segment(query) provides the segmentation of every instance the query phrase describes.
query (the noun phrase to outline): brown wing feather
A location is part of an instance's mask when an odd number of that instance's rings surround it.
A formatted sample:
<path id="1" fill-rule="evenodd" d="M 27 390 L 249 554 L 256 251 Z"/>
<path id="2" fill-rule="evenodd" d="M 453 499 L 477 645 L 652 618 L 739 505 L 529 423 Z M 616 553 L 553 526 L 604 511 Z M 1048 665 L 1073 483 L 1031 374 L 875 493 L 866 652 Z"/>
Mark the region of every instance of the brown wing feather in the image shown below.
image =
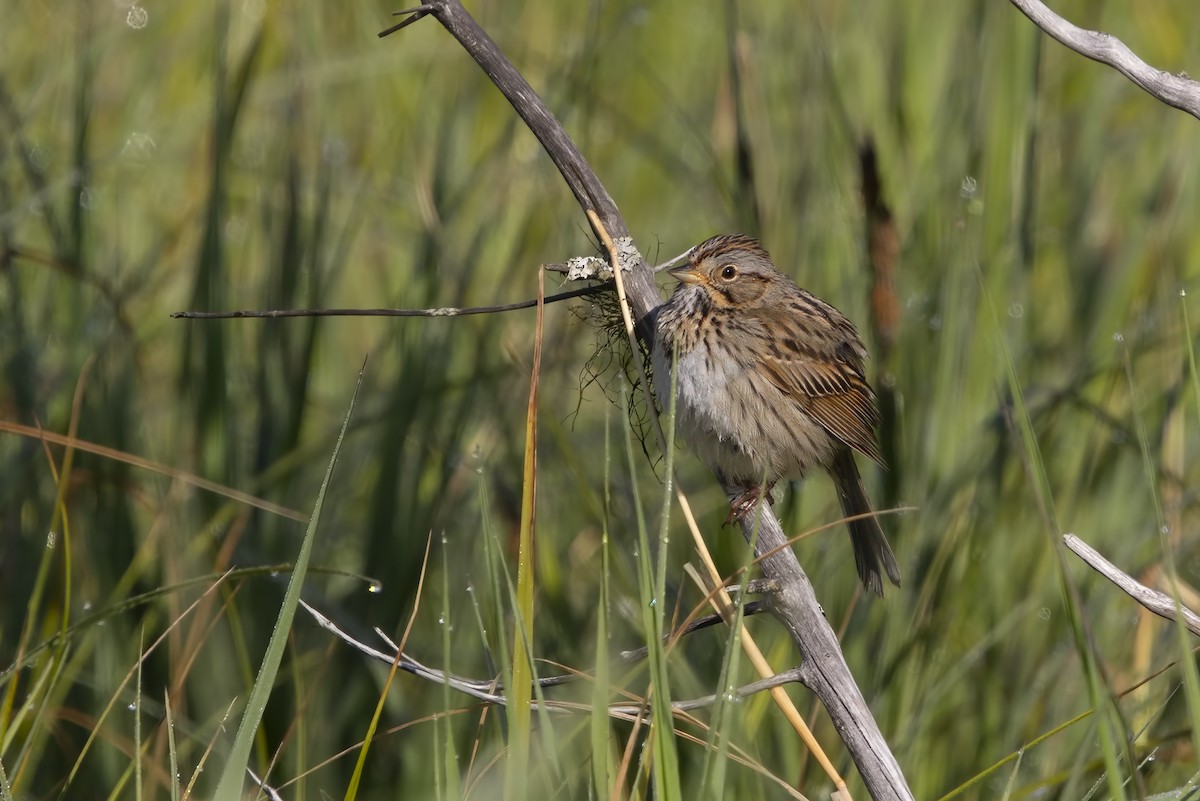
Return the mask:
<path id="1" fill-rule="evenodd" d="M 770 321 L 764 321 L 764 331 L 788 331 L 787 335 L 773 340 L 757 354 L 764 372 L 781 392 L 793 399 L 822 426 L 841 441 L 880 464 L 884 463 L 876 441 L 875 430 L 879 421 L 873 393 L 865 377 L 863 364 L 865 350 L 852 324 L 831 306 L 804 292 L 797 307 Z M 827 325 L 813 323 L 813 315 L 819 315 Z"/>

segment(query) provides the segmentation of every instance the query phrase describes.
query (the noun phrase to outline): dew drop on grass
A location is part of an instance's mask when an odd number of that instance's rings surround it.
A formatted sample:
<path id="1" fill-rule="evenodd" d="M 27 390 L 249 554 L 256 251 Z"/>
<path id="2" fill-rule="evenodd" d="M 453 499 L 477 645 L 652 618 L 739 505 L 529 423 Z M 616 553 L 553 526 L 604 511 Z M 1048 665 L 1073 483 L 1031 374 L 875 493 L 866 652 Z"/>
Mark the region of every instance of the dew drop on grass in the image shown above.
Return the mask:
<path id="1" fill-rule="evenodd" d="M 46 549 L 52 549 L 56 547 L 56 541 L 57 537 L 55 531 L 50 531 L 47 536 L 46 543 Z"/>
<path id="2" fill-rule="evenodd" d="M 144 29 L 148 23 L 148 12 L 143 8 L 135 3 L 129 7 L 126 19 L 127 25 L 131 28 L 137 30 Z"/>
<path id="3" fill-rule="evenodd" d="M 383 587 L 382 582 L 376 579 L 371 579 L 367 588 L 368 592 L 374 594 L 382 593 Z"/>
<path id="4" fill-rule="evenodd" d="M 35 145 L 27 149 L 26 157 L 31 164 L 38 170 L 43 170 L 49 165 L 49 155 L 47 150 L 37 145 Z"/>
<path id="5" fill-rule="evenodd" d="M 148 134 L 132 130 L 127 136 L 121 151 L 121 156 L 137 161 L 143 161 L 149 159 L 153 154 L 157 146 L 155 140 Z"/>
<path id="6" fill-rule="evenodd" d="M 1009 305 L 1008 312 L 1009 316 L 1013 318 L 1021 318 L 1023 315 L 1023 305 L 1015 302 Z"/>
<path id="7" fill-rule="evenodd" d="M 438 625 L 445 625 L 445 620 L 444 616 L 439 616 L 438 620 L 437 621 Z"/>
<path id="8" fill-rule="evenodd" d="M 939 331 L 942 326 L 942 316 L 935 314 L 929 318 L 928 325 L 929 329 L 933 331 Z"/>
<path id="9" fill-rule="evenodd" d="M 126 707 L 129 712 L 135 712 L 136 710 L 136 706 L 135 704 L 131 702 Z"/>
<path id="10" fill-rule="evenodd" d="M 960 188 L 960 197 L 966 200 L 974 199 L 978 190 L 977 180 L 972 176 L 967 175 L 963 179 Z"/>
<path id="11" fill-rule="evenodd" d="M 241 242 L 245 239 L 248 227 L 246 221 L 238 215 L 231 215 L 227 220 L 222 230 L 222 235 L 225 241 L 229 244 L 237 244 Z"/>
<path id="12" fill-rule="evenodd" d="M 82 611 L 87 612 L 91 611 L 92 607 L 92 601 L 84 601 L 82 605 Z"/>
<path id="13" fill-rule="evenodd" d="M 1186 297 L 1187 293 L 1186 288 L 1181 288 L 1180 291 L 1180 297 Z"/>
<path id="14" fill-rule="evenodd" d="M 321 152 L 323 160 L 328 164 L 335 166 L 341 166 L 346 162 L 349 148 L 344 140 L 339 137 L 328 137 L 322 143 Z"/>
<path id="15" fill-rule="evenodd" d="M 1162 535 L 1166 536 L 1170 534 L 1170 526 L 1163 524 L 1159 530 Z"/>
<path id="16" fill-rule="evenodd" d="M 1118 331 L 1113 334 L 1113 341 L 1117 343 L 1121 343 L 1125 341 L 1122 333 Z"/>
<path id="17" fill-rule="evenodd" d="M 1051 618 L 1051 610 L 1047 607 L 1042 607 L 1039 609 L 1038 616 L 1042 621 L 1049 621 Z"/>

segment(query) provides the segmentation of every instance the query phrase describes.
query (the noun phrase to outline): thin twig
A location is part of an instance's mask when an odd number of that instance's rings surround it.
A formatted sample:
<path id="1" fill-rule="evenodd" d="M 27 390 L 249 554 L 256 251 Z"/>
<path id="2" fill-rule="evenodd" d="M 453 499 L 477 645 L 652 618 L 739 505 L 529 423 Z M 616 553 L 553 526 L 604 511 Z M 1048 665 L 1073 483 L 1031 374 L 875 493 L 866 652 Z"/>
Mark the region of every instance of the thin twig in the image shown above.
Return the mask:
<path id="1" fill-rule="evenodd" d="M 378 34 L 378 38 L 383 38 L 404 28 L 414 23 L 430 13 L 433 8 L 429 5 L 424 5 L 413 8 L 393 12 L 393 16 L 398 16 L 413 15 L 382 31 Z"/>
<path id="2" fill-rule="evenodd" d="M 298 317 L 339 317 L 344 316 L 367 317 L 373 316 L 386 317 L 453 317 L 497 313 L 537 307 L 537 298 L 515 303 L 476 307 L 447 307 L 427 309 L 330 309 L 304 310 L 250 310 L 218 312 L 179 311 L 169 315 L 175 319 L 283 318 Z M 612 286 L 610 282 L 567 291 L 546 297 L 545 304 L 612 291 Z"/>
<path id="3" fill-rule="evenodd" d="M 688 622 L 683 626 L 663 636 L 664 642 L 669 642 L 697 631 L 723 622 L 722 616 L 714 613 Z M 648 646 L 643 646 L 636 649 L 621 651 L 619 655 L 624 661 L 635 661 L 645 658 L 648 653 Z M 743 610 L 745 617 L 769 611 L 768 603 L 764 601 L 753 601 L 745 604 Z"/>
<path id="4" fill-rule="evenodd" d="M 1166 104 L 1200 118 L 1200 82 L 1190 79 L 1185 73 L 1174 74 L 1151 67 L 1120 40 L 1109 34 L 1078 27 L 1059 16 L 1039 0 L 1011 0 L 1012 4 L 1028 17 L 1037 27 L 1068 48 L 1086 57 L 1114 68 L 1152 96 Z"/>
<path id="5" fill-rule="evenodd" d="M 731 694 L 740 699 L 748 697 L 759 692 L 766 691 L 789 684 L 802 682 L 801 670 L 797 667 L 731 690 Z M 717 701 L 717 695 L 709 695 L 694 699 L 673 702 L 672 707 L 677 711 L 690 711 L 711 706 Z M 611 715 L 623 714 L 630 715 L 637 714 L 637 710 L 642 709 L 641 705 L 632 705 L 612 704 L 608 708 Z"/>
<path id="6" fill-rule="evenodd" d="M 317 624 L 367 656 L 431 682 L 447 685 L 457 691 L 484 703 L 504 706 L 508 700 L 504 694 L 495 690 L 499 686 L 493 678 L 487 680 L 467 678 L 426 666 L 407 654 L 383 652 L 356 639 L 340 628 L 329 618 L 301 599 L 300 604 L 312 617 Z M 749 684 L 732 691 L 741 698 L 787 684 L 802 682 L 802 669 L 795 668 Z M 529 706 L 534 710 L 544 709 L 557 712 L 576 713 L 587 712 L 588 708 L 573 702 L 547 701 L 544 706 L 532 699 Z M 676 712 L 688 711 L 712 705 L 716 700 L 716 696 L 711 695 L 693 699 L 673 702 L 672 707 Z M 644 708 L 642 704 L 615 704 L 609 706 L 609 714 L 617 717 L 634 716 Z M 563 683 L 562 676 L 537 679 L 538 686 L 553 686 Z"/>
<path id="7" fill-rule="evenodd" d="M 1066 547 L 1082 559 L 1086 564 L 1123 590 L 1146 609 L 1163 618 L 1173 621 L 1177 620 L 1177 613 L 1182 615 L 1184 624 L 1193 634 L 1200 636 L 1200 616 L 1175 601 L 1171 596 L 1145 586 L 1118 568 L 1076 535 L 1068 533 L 1063 535 L 1063 541 Z"/>

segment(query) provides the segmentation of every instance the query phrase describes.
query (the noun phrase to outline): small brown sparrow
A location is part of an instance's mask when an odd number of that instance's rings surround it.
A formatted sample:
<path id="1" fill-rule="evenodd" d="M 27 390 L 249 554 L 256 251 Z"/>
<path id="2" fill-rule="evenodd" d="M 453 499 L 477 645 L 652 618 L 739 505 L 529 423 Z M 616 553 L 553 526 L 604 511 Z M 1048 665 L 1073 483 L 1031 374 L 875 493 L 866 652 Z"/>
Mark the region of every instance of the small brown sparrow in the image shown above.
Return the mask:
<path id="1" fill-rule="evenodd" d="M 657 310 L 652 370 L 661 393 L 670 386 L 673 353 L 677 361 L 676 418 L 681 436 L 716 475 L 728 492 L 736 491 L 726 523 L 752 512 L 760 497 L 769 495 L 776 482 L 822 466 L 834 480 L 844 513 L 850 517 L 872 512 L 852 451 L 857 451 L 883 465 L 875 434 L 879 415 L 864 370 L 866 350 L 853 324 L 835 308 L 806 291 L 777 269 L 758 241 L 739 233 L 712 237 L 689 252 L 688 263 L 669 271 L 680 283 L 669 300 Z M 876 517 L 870 516 L 848 522 L 858 573 L 867 590 L 883 595 L 882 573 L 899 586 L 898 564 Z"/>

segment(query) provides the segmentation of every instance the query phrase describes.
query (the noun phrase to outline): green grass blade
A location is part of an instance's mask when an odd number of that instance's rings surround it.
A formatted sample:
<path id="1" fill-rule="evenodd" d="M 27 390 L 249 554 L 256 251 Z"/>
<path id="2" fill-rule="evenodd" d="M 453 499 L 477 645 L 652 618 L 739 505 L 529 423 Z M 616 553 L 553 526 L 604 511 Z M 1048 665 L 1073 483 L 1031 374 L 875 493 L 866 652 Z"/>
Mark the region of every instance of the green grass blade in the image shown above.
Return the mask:
<path id="1" fill-rule="evenodd" d="M 142 712 L 142 699 L 143 659 L 139 659 L 137 666 L 134 706 L 133 710 L 134 718 L 134 746 L 133 751 L 134 783 L 135 797 L 136 801 L 142 801 L 142 772 L 143 750 L 141 720 Z M 145 635 L 144 626 L 139 637 L 139 655 L 143 651 Z"/>
<path id="2" fill-rule="evenodd" d="M 611 568 L 609 558 L 609 515 L 611 499 L 611 446 L 610 415 L 606 409 L 604 420 L 604 504 L 601 534 L 601 572 L 597 613 L 595 665 L 591 702 L 590 727 L 593 791 L 598 797 L 609 798 L 613 796 L 613 772 L 610 758 L 608 706 L 610 677 L 608 647 L 609 576 Z"/>
<path id="3" fill-rule="evenodd" d="M 1002 354 L 1010 396 L 1014 407 L 1014 425 L 1021 439 L 1035 494 L 1040 505 L 1056 559 L 1063 602 L 1070 621 L 1076 647 L 1083 662 L 1091 706 L 1102 712 L 1097 717 L 1097 727 L 1109 788 L 1113 798 L 1122 801 L 1126 798 L 1120 775 L 1120 761 L 1118 755 L 1118 739 L 1125 748 L 1126 756 L 1131 757 L 1120 714 L 1111 690 L 1104 681 L 1092 645 L 1089 640 L 1068 574 L 1060 538 L 1062 532 L 1055 509 L 1052 489 L 1030 413 L 1025 403 L 1023 390 L 1011 352 L 1004 338 L 1004 330 L 982 274 L 976 266 L 979 283 L 990 313 L 999 348 Z M 1130 770 L 1134 769 L 1130 758 Z"/>
<path id="4" fill-rule="evenodd" d="M 312 515 L 297 556 L 274 629 L 228 757 L 223 768 L 214 798 L 218 801 L 237 801 L 241 796 L 251 749 L 287 645 L 288 636 L 301 593 L 325 498 L 362 383 L 363 370 L 361 369 L 337 440 L 316 499 Z"/>
<path id="5" fill-rule="evenodd" d="M 462 798 L 462 792 L 459 774 L 458 756 L 454 740 L 451 689 L 448 683 L 442 683 L 442 690 L 444 717 L 437 718 L 435 727 L 442 756 L 442 768 L 444 772 L 444 779 L 441 785 L 441 797 L 456 800 Z M 454 670 L 452 659 L 453 652 L 451 635 L 453 627 L 451 623 L 449 570 L 450 558 L 446 544 L 446 539 L 443 535 L 442 542 L 443 549 L 441 570 L 442 586 L 442 605 L 439 621 L 442 638 L 442 669 L 451 674 Z"/>
<path id="6" fill-rule="evenodd" d="M 1194 753 L 1200 753 L 1200 675 L 1193 657 L 1191 636 L 1181 614 L 1177 614 L 1174 625 L 1179 651 L 1179 662 L 1183 669 L 1185 694 L 1190 722 L 1191 735 Z M 1183 333 L 1188 355 L 1188 370 L 1193 398 L 1200 416 L 1200 378 L 1197 373 L 1195 354 L 1187 311 L 1186 295 L 1181 293 Z M 1183 606 L 1179 596 L 1179 576 L 1174 556 L 1168 537 L 1164 534 L 1162 538 L 1164 557 L 1166 563 L 1169 585 L 1177 610 Z M 1183 436 L 1183 410 L 1179 409 L 1179 437 Z"/>
<path id="7" fill-rule="evenodd" d="M 515 616 L 511 679 L 506 688 L 507 707 L 509 715 L 509 751 L 505 781 L 505 799 L 517 801 L 528 797 L 527 785 L 530 748 L 532 683 L 533 673 L 530 649 L 533 639 L 534 608 L 533 604 L 534 576 L 534 532 L 536 513 L 537 449 L 537 406 L 541 363 L 543 306 L 541 302 L 544 272 L 539 272 L 539 296 L 529 397 L 526 414 L 521 510 L 520 514 Z"/>
<path id="8" fill-rule="evenodd" d="M 680 798 L 678 755 L 674 738 L 670 688 L 666 663 L 666 656 L 662 641 L 662 611 L 656 607 L 662 606 L 656 592 L 655 569 L 642 502 L 636 486 L 631 486 L 638 536 L 637 566 L 641 614 L 647 648 L 650 680 L 651 726 L 652 779 L 655 798 L 672 800 Z M 632 476 L 636 470 L 637 459 L 629 426 L 624 426 L 627 466 Z"/>
<path id="9" fill-rule="evenodd" d="M 180 784 L 178 758 L 178 752 L 175 739 L 175 732 L 169 690 L 165 687 L 163 691 L 165 723 L 167 732 L 170 773 L 168 777 L 171 801 L 180 801 Z"/>

